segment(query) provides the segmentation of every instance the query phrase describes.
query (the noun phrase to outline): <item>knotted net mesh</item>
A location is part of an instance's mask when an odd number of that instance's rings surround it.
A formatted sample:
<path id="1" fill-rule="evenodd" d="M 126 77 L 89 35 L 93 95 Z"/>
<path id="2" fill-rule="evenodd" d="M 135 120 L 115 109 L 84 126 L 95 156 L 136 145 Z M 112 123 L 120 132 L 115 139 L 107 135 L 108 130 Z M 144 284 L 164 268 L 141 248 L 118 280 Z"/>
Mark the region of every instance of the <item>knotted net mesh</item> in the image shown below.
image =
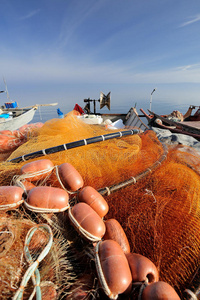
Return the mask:
<path id="1" fill-rule="evenodd" d="M 157 267 L 159 271 L 160 279 L 167 282 L 173 286 L 181 296 L 193 277 L 199 265 L 200 241 L 199 235 L 200 229 L 200 155 L 193 148 L 177 145 L 168 147 L 168 153 L 166 159 L 162 160 L 165 150 L 153 131 L 148 131 L 140 134 L 109 140 L 51 154 L 44 157 L 51 160 L 56 166 L 66 162 L 71 163 L 79 172 L 83 176 L 84 186 L 90 185 L 98 190 L 115 185 L 119 186 L 115 192 L 104 196 L 109 206 L 109 211 L 104 219 L 115 218 L 122 226 L 128 238 L 132 252 L 139 253 L 149 258 Z M 27 142 L 19 147 L 10 155 L 9 160 L 36 151 L 95 136 L 107 134 L 108 130 L 102 126 L 85 124 L 71 112 L 63 119 L 56 119 L 48 121 L 38 131 L 37 135 L 30 136 Z M 9 185 L 13 176 L 20 173 L 20 168 L 27 162 L 13 163 L 3 161 L 0 166 L 0 185 Z M 61 187 L 54 173 L 47 179 L 46 184 L 56 187 Z M 122 187 L 121 183 L 134 177 L 138 179 L 136 183 Z M 151 168 L 158 162 L 156 169 Z"/>

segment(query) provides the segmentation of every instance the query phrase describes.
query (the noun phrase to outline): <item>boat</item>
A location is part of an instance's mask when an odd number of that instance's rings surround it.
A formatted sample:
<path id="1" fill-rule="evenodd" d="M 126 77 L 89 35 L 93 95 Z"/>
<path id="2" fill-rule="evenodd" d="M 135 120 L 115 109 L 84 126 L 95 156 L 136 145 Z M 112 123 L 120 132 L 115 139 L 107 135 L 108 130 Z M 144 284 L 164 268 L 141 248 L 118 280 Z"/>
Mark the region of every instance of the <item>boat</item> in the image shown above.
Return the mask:
<path id="1" fill-rule="evenodd" d="M 198 108 L 194 115 L 191 115 L 192 110 L 197 106 L 190 106 L 188 110 L 184 116 L 183 114 L 181 119 L 179 114 L 179 118 L 178 118 L 174 115 L 177 115 L 177 111 L 174 111 L 172 114 L 168 115 L 159 115 L 149 110 L 148 109 L 149 113 L 148 115 L 143 109 L 139 109 L 144 115 L 148 121 L 149 126 L 152 127 L 157 127 L 163 129 L 169 130 L 173 133 L 183 134 L 186 135 L 191 136 L 200 141 L 200 109 L 199 105 Z"/>
<path id="2" fill-rule="evenodd" d="M 11 131 L 16 130 L 32 121 L 33 118 L 38 107 L 43 106 L 49 106 L 56 105 L 59 103 L 41 104 L 36 104 L 32 106 L 21 108 L 19 108 L 17 102 L 8 102 L 3 106 L 1 106 L 0 111 L 0 131 L 5 130 L 9 130 Z"/>
<path id="3" fill-rule="evenodd" d="M 110 109 L 110 92 L 106 95 L 101 92 L 100 95 L 100 99 L 97 100 L 88 98 L 83 100 L 86 104 L 84 108 L 81 107 L 77 104 L 75 104 L 74 110 L 76 110 L 79 115 L 78 118 L 83 120 L 85 123 L 90 124 L 96 124 L 101 125 L 101 124 L 105 125 L 108 129 L 128 128 L 132 127 L 137 128 L 144 132 L 145 131 L 149 129 L 149 126 L 143 122 L 135 107 L 131 107 L 127 113 L 119 113 L 115 114 L 111 113 L 105 113 L 101 114 L 96 112 L 96 102 L 100 102 L 100 109 L 106 106 Z M 94 107 L 93 111 L 91 111 L 91 104 L 92 102 Z"/>
<path id="4" fill-rule="evenodd" d="M 59 103 L 41 104 L 34 104 L 36 105 L 20 108 L 18 107 L 18 103 L 15 101 L 11 101 L 10 98 L 8 91 L 7 86 L 5 79 L 4 78 L 4 82 L 6 91 L 2 90 L 1 89 L 0 93 L 2 93 L 6 92 L 8 100 L 0 108 L 0 131 L 4 130 L 8 130 L 12 131 L 16 130 L 32 121 L 33 118 L 38 107 L 43 106 L 53 106 L 58 104 Z"/>

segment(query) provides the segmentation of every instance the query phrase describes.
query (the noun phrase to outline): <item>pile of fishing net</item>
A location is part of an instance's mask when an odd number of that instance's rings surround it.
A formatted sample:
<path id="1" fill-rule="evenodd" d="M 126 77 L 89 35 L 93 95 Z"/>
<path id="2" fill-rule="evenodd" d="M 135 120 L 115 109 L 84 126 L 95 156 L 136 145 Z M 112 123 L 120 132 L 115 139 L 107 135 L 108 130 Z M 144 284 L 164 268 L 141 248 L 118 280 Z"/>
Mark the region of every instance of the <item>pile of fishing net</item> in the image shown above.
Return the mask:
<path id="1" fill-rule="evenodd" d="M 58 146 L 109 134 L 108 130 L 102 126 L 85 124 L 72 112 L 63 119 L 56 119 L 48 121 L 38 130 L 36 135 L 30 136 L 27 142 L 17 148 L 10 156 L 7 161 L 2 162 L 0 166 L 0 186 L 8 186 L 21 176 L 21 168 L 28 163 L 48 158 L 53 163 L 52 172 L 33 182 L 35 187 L 43 186 L 57 188 L 63 188 L 58 176 L 58 166 L 68 163 L 76 169 L 83 179 L 83 185 L 76 193 L 69 196 L 71 209 L 78 201 L 78 196 L 84 187 L 90 186 L 101 194 L 108 204 L 109 210 L 103 218 L 103 222 L 114 219 L 122 226 L 130 246 L 131 253 L 139 254 L 150 260 L 158 270 L 159 281 L 167 283 L 173 287 L 181 299 L 187 299 L 191 293 L 198 293 L 199 283 L 200 235 L 200 156 L 193 148 L 182 146 L 170 146 L 166 150 L 166 146 L 161 144 L 153 131 L 129 135 L 94 143 L 68 148 L 62 152 Z M 94 252 L 101 248 L 101 242 L 107 240 L 102 237 L 98 247 L 94 241 L 86 240 L 81 233 L 74 228 L 68 214 L 69 209 L 58 213 L 37 213 L 30 211 L 23 204 L 13 211 L 2 211 L 0 223 L 1 227 L 1 238 L 14 246 L 9 247 L 8 255 L 12 256 L 14 247 L 17 258 L 15 262 L 6 260 L 3 247 L 0 254 L 7 268 L 14 270 L 8 274 L 2 289 L 6 300 L 20 288 L 21 281 L 27 267 L 22 254 L 26 235 L 32 225 L 37 226 L 43 224 L 52 228 L 53 241 L 58 253 L 55 260 L 52 253 L 50 265 L 44 262 L 40 267 L 41 282 L 50 282 L 48 286 L 54 287 L 55 298 L 78 299 L 106 299 L 110 298 L 102 287 L 103 283 L 98 272 Z M 143 282 L 137 286 L 133 286 L 131 295 L 123 294 L 117 295 L 121 299 L 143 299 L 137 289 Z M 41 157 L 35 157 L 28 161 L 22 161 L 27 154 L 40 152 L 45 155 Z M 47 155 L 45 149 L 58 148 L 58 152 Z M 5 270 L 1 268 L 0 278 Z M 30 294 L 31 282 L 27 288 Z M 20 158 L 19 162 L 15 162 L 16 157 Z M 47 244 L 43 245 L 39 248 L 45 248 Z M 14 235 L 15 243 L 11 242 Z M 11 281 L 15 283 L 9 285 Z"/>

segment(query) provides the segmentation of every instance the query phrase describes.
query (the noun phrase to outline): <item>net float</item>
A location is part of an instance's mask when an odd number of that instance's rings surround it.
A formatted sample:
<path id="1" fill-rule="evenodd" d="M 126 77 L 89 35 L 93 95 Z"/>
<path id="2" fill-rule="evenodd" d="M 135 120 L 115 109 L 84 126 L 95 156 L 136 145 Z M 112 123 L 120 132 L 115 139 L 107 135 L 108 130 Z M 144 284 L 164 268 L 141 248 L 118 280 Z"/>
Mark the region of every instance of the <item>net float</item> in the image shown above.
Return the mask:
<path id="1" fill-rule="evenodd" d="M 26 192 L 29 192 L 32 188 L 36 187 L 32 182 L 25 180 L 24 180 L 21 182 Z"/>
<path id="2" fill-rule="evenodd" d="M 15 149 L 22 144 L 22 141 L 20 139 L 13 137 L 15 136 L 9 135 L 0 134 L 0 153 L 8 152 Z"/>
<path id="3" fill-rule="evenodd" d="M 27 181 L 35 181 L 43 179 L 48 175 L 50 175 L 54 167 L 54 165 L 52 161 L 48 159 L 42 159 L 40 160 L 35 161 L 25 164 L 21 169 L 21 174 L 25 177 Z"/>
<path id="4" fill-rule="evenodd" d="M 87 239 L 93 242 L 95 242 L 101 240 L 101 239 L 105 233 L 105 225 L 103 221 L 99 215 L 87 204 L 83 202 L 81 202 L 76 204 L 67 212 L 69 213 L 69 217 L 73 225 L 78 232 Z"/>
<path id="5" fill-rule="evenodd" d="M 100 193 L 96 191 L 93 187 L 89 186 L 85 186 L 80 192 L 78 196 L 80 202 L 83 202 L 87 204 L 95 210 L 102 219 L 108 212 L 109 208 L 107 203 Z"/>
<path id="6" fill-rule="evenodd" d="M 6 130 L 2 130 L 1 129 L 0 134 L 9 135 L 14 135 L 14 131 Z"/>
<path id="7" fill-rule="evenodd" d="M 24 192 L 24 191 L 21 187 L 13 186 L 1 186 L 0 189 L 0 210 L 7 210 L 19 207 L 23 202 L 22 196 Z"/>
<path id="8" fill-rule="evenodd" d="M 132 275 L 132 281 L 135 282 L 142 282 L 148 280 L 148 284 L 149 283 L 157 282 L 159 280 L 159 276 L 158 271 L 156 267 L 153 262 L 146 257 L 142 255 L 134 253 L 130 253 L 126 255 L 131 271 Z"/>
<path id="9" fill-rule="evenodd" d="M 26 199 L 25 204 L 27 207 L 29 209 L 36 212 L 57 212 L 64 211 L 69 208 L 69 202 L 68 204 L 69 197 L 68 193 L 65 190 L 58 188 L 47 186 L 39 186 L 30 190 L 28 194 L 27 201 Z"/>
<path id="10" fill-rule="evenodd" d="M 142 294 L 142 300 L 181 300 L 180 298 L 172 286 L 165 282 L 159 281 L 157 282 L 155 282 L 145 287 Z"/>
<path id="11" fill-rule="evenodd" d="M 98 242 L 95 248 L 95 260 L 96 268 L 99 280 L 102 287 L 106 295 L 111 299 L 117 299 L 119 294 L 126 292 L 131 288 L 132 282 L 132 278 L 131 273 L 128 262 L 124 253 L 122 249 L 119 244 L 115 241 L 111 240 L 106 240 Z"/>
<path id="12" fill-rule="evenodd" d="M 130 245 L 126 235 L 122 227 L 119 222 L 115 219 L 109 219 L 105 221 L 106 231 L 104 236 L 103 239 L 106 240 L 110 239 L 116 241 L 121 247 L 125 254 L 131 253 L 130 252 Z"/>
<path id="13" fill-rule="evenodd" d="M 69 163 L 64 163 L 60 165 L 59 164 L 57 171 L 58 178 L 60 179 L 62 185 L 68 190 L 74 192 L 83 187 L 83 179 L 79 172 Z"/>

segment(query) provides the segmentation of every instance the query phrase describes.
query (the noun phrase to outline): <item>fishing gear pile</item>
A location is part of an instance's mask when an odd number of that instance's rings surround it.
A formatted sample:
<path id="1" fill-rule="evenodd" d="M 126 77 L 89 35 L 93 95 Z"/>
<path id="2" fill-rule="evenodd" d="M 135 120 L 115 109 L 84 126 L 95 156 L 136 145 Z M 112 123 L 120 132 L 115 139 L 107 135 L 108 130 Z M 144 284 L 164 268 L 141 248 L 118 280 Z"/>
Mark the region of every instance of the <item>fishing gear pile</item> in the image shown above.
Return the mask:
<path id="1" fill-rule="evenodd" d="M 194 299 L 199 297 L 200 221 L 200 155 L 192 148 L 180 145 L 167 146 L 159 142 L 154 131 L 148 130 L 141 134 L 136 128 L 126 128 L 120 131 L 111 131 L 100 125 L 90 125 L 83 123 L 72 111 L 62 119 L 54 119 L 47 122 L 33 135 L 29 135 L 26 142 L 21 145 L 4 161 L 0 165 L 0 185 L 1 227 L 0 238 L 3 242 L 0 254 L 0 278 L 7 269 L 1 290 L 1 294 L 8 298 L 13 296 L 17 299 L 28 299 L 32 292 L 47 298 L 51 295 L 51 299 L 130 299 L 134 300 L 161 299 Z M 6 255 L 12 255 L 16 251 L 16 261 L 7 260 Z M 10 196 L 14 190 L 9 188 L 19 189 L 14 197 L 8 198 L 8 187 Z M 39 229 L 39 235 L 34 234 Z M 32 267 L 30 262 L 35 263 Z"/>

